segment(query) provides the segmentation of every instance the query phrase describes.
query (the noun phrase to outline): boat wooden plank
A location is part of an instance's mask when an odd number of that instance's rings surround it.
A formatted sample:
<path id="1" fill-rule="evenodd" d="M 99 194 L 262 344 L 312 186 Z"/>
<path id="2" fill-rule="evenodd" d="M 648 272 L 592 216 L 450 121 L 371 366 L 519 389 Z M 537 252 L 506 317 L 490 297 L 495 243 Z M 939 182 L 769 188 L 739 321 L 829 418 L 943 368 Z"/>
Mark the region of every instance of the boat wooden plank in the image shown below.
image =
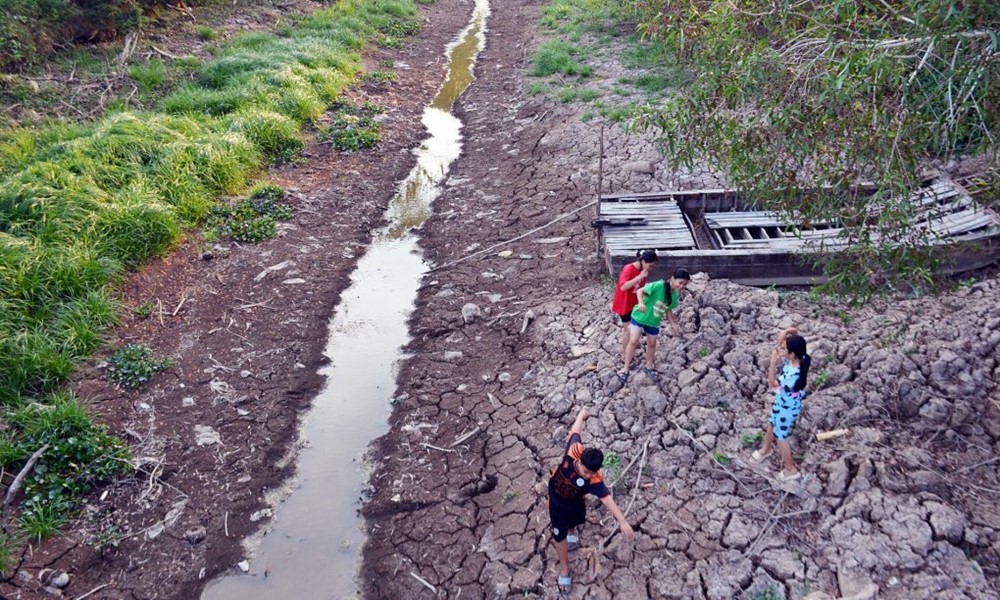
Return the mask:
<path id="1" fill-rule="evenodd" d="M 684 190 L 638 193 L 622 194 L 610 194 L 602 195 L 600 199 L 601 203 L 626 202 L 634 202 L 638 201 L 643 202 L 659 200 L 669 200 L 675 198 L 687 198 L 705 196 L 734 195 L 736 190 L 722 188 L 714 189 Z"/>
<path id="2" fill-rule="evenodd" d="M 667 234 L 653 235 L 638 235 L 626 237 L 621 237 L 609 239 L 606 244 L 609 247 L 614 246 L 618 247 L 625 246 L 631 246 L 638 243 L 647 244 L 655 244 L 662 243 L 677 244 L 687 246 L 694 246 L 694 240 L 691 236 L 679 233 L 672 235 Z"/>
<path id="3" fill-rule="evenodd" d="M 679 219 L 683 218 L 682 212 L 678 211 L 656 210 L 649 211 L 638 209 L 622 209 L 622 210 L 603 211 L 600 216 L 635 216 L 645 218 L 675 218 Z"/>
<path id="4" fill-rule="evenodd" d="M 602 205 L 602 207 L 610 211 L 670 211 L 680 213 L 681 209 L 675 201 L 667 202 L 630 203 L 618 203 L 607 205 Z"/>
<path id="5" fill-rule="evenodd" d="M 993 223 L 992 219 L 985 215 L 966 215 L 960 218 L 950 217 L 939 224 L 934 224 L 930 229 L 931 232 L 942 237 L 946 237 L 969 232 L 989 226 Z"/>
<path id="6" fill-rule="evenodd" d="M 793 227 L 793 224 L 779 219 L 779 214 L 762 211 L 749 211 L 747 212 L 719 213 L 705 213 L 703 218 L 710 229 L 729 227 Z M 826 225 L 830 223 L 822 222 L 816 225 Z"/>
<path id="7" fill-rule="evenodd" d="M 694 239 L 689 232 L 685 230 L 648 230 L 620 231 L 616 230 L 613 234 L 609 231 L 605 238 L 612 240 L 648 239 L 660 237 L 673 237 L 690 239 Z"/>
<path id="8" fill-rule="evenodd" d="M 655 247 L 685 248 L 694 247 L 693 239 L 657 237 L 645 239 L 619 240 L 614 243 L 605 244 L 608 249 L 621 250 L 631 250 Z"/>

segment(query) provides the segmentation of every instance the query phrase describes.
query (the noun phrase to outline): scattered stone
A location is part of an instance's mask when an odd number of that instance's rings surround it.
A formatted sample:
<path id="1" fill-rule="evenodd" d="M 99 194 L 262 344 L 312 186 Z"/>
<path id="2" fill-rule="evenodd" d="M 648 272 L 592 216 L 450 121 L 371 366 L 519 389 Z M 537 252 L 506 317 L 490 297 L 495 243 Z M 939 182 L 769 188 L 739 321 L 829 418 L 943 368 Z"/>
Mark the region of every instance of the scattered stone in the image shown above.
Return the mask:
<path id="1" fill-rule="evenodd" d="M 221 445 L 221 439 L 219 433 L 210 426 L 202 425 L 195 425 L 196 446 L 201 446 L 219 444 Z"/>
<path id="2" fill-rule="evenodd" d="M 466 324 L 470 324 L 481 317 L 481 310 L 479 306 L 473 303 L 468 303 L 463 305 L 461 311 L 463 322 Z"/>
<path id="3" fill-rule="evenodd" d="M 248 370 L 241 370 L 239 374 L 241 378 L 247 378 L 251 376 L 253 374 Z"/>
<path id="4" fill-rule="evenodd" d="M 627 172 L 641 173 L 651 175 L 655 174 L 655 167 L 651 162 L 645 161 L 634 161 L 623 164 L 621 170 Z"/>
<path id="5" fill-rule="evenodd" d="M 588 346 L 575 345 L 571 347 L 571 354 L 573 358 L 577 358 L 597 351 L 598 349 Z"/>
<path id="6" fill-rule="evenodd" d="M 244 573 L 248 573 L 250 569 L 250 565 L 248 561 L 245 560 L 238 562 L 237 567 Z"/>
<path id="7" fill-rule="evenodd" d="M 48 579 L 48 585 L 58 589 L 66 588 L 70 582 L 70 578 L 69 574 L 61 570 L 56 570 L 51 573 Z"/>

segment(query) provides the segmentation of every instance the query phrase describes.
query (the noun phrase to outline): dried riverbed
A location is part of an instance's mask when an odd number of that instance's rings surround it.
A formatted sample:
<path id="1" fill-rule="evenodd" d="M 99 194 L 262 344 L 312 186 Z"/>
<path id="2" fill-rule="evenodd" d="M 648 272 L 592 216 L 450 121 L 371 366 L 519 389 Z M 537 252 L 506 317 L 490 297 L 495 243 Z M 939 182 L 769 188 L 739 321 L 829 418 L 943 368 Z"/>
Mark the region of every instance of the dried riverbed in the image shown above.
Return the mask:
<path id="1" fill-rule="evenodd" d="M 544 486 L 577 405 L 595 408 L 585 439 L 620 454 L 624 465 L 647 450 L 642 482 L 654 484 L 634 491 L 635 466 L 618 495 L 638 533 L 633 546 L 611 536 L 595 575 L 588 571 L 583 550 L 572 555 L 576 598 L 733 598 L 771 590 L 779 597 L 799 598 L 809 591 L 854 598 L 994 598 L 1000 590 L 1000 480 L 996 458 L 1000 447 L 999 283 L 994 276 L 943 298 L 900 301 L 858 312 L 814 305 L 799 296 L 697 279 L 679 310 L 687 346 L 666 338 L 659 353 L 661 381 L 655 384 L 635 373 L 624 388 L 614 383 L 620 337 L 607 312 L 611 287 L 601 273 L 587 208 L 541 231 L 426 275 L 411 320 L 411 337 L 389 434 L 372 446 L 372 494 L 364 509 L 369 533 L 361 584 L 366 598 L 556 598 L 554 556 L 548 536 Z M 79 388 L 118 433 L 129 435 L 144 466 L 136 482 L 109 490 L 65 536 L 33 550 L 0 593 L 7 597 L 48 597 L 41 589 L 51 567 L 71 573 L 66 596 L 100 598 L 191 598 L 212 576 L 234 569 L 248 554 L 239 541 L 267 522 L 270 505 L 293 470 L 297 419 L 318 388 L 326 322 L 399 181 L 412 166 L 411 150 L 422 136 L 418 115 L 443 80 L 441 49 L 467 21 L 472 2 L 443 0 L 422 9 L 426 26 L 413 45 L 375 56 L 407 63 L 394 87 L 364 90 L 372 100 L 391 106 L 380 150 L 346 157 L 313 145 L 308 164 L 274 174 L 294 191 L 298 216 L 279 239 L 205 262 L 193 243 L 138 276 L 127 287 L 130 300 L 162 299 L 163 317 L 124 326 L 120 340 L 144 341 L 179 364 L 143 393 L 127 394 L 106 387 L 96 367 L 81 377 Z M 600 120 L 582 121 L 583 107 L 525 93 L 527 62 L 538 42 L 539 0 L 494 4 L 486 47 L 478 59 L 477 79 L 456 107 L 467 138 L 421 237 L 426 257 L 442 266 L 528 232 L 592 201 L 597 175 Z M 799 322 L 815 355 L 814 385 L 794 447 L 806 476 L 801 485 L 779 487 L 766 469 L 750 467 L 742 438 L 763 424 L 765 357 L 777 326 Z M 663 172 L 654 146 L 607 125 L 605 189 L 646 191 L 679 181 Z M 593 548 L 613 532 L 607 513 L 594 509 L 582 543 Z M 99 553 L 92 542 L 114 525 L 120 543 Z M 814 432 L 846 425 L 850 435 L 816 443 Z M 710 181 L 687 175 L 679 182 L 692 188 Z"/>

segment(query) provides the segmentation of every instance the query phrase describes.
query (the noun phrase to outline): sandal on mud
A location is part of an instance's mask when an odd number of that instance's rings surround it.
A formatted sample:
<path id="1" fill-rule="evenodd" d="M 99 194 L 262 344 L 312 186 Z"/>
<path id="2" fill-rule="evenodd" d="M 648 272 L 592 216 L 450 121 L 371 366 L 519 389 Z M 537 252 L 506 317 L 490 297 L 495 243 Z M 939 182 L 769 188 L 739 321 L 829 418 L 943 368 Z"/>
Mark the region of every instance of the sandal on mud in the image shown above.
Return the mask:
<path id="1" fill-rule="evenodd" d="M 766 453 L 762 453 L 758 450 L 755 450 L 752 454 L 752 459 L 757 462 L 762 462 L 772 455 L 774 451 L 773 447 Z"/>
<path id="2" fill-rule="evenodd" d="M 621 371 L 616 374 L 617 379 L 624 385 L 627 382 L 629 374 L 627 371 Z"/>
<path id="3" fill-rule="evenodd" d="M 643 371 L 646 376 L 654 382 L 659 381 L 659 375 L 653 368 L 647 367 L 643 367 Z"/>
<path id="4" fill-rule="evenodd" d="M 572 579 L 571 575 L 559 575 L 557 579 L 557 584 L 560 592 L 565 594 L 570 592 L 572 588 Z"/>
<path id="5" fill-rule="evenodd" d="M 571 535 L 567 535 L 566 539 L 568 546 L 568 550 L 571 551 L 577 550 L 580 546 L 579 540 L 578 536 L 570 534 Z"/>
<path id="6" fill-rule="evenodd" d="M 797 472 L 787 476 L 783 470 L 777 473 L 776 478 L 778 481 L 783 483 L 793 481 L 801 478 L 801 472 Z"/>

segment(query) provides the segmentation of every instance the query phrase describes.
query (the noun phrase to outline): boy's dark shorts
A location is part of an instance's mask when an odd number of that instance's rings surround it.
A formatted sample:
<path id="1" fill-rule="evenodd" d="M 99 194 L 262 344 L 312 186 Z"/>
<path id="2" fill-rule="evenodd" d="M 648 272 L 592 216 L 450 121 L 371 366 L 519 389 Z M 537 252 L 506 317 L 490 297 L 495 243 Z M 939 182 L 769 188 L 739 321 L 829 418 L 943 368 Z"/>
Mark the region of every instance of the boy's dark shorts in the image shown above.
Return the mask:
<path id="1" fill-rule="evenodd" d="M 569 530 L 583 524 L 586 519 L 586 506 L 582 501 L 578 503 L 568 504 L 556 504 L 549 500 L 549 509 L 552 528 L 553 539 L 557 542 L 561 542 L 565 540 Z"/>
<path id="2" fill-rule="evenodd" d="M 631 320 L 631 312 L 628 313 L 623 315 L 621 314 L 617 314 L 616 312 L 617 315 L 620 319 L 621 323 L 625 324 L 630 322 Z"/>

